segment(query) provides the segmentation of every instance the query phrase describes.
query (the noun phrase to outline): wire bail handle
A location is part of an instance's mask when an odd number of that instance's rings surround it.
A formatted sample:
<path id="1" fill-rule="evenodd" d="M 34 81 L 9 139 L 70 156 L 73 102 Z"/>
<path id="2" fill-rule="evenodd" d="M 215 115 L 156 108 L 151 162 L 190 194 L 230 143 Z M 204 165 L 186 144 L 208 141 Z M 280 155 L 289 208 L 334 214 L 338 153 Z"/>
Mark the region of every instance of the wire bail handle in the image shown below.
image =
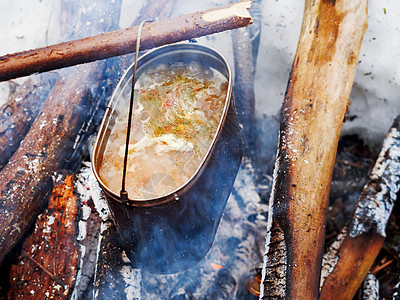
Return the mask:
<path id="1" fill-rule="evenodd" d="M 148 22 L 153 22 L 149 20 L 143 20 L 140 24 L 138 29 L 136 47 L 134 65 L 133 67 L 132 86 L 130 97 L 130 101 L 128 117 L 127 131 L 124 157 L 123 168 L 122 185 L 120 193 L 121 201 L 126 204 L 128 204 L 128 193 L 126 190 L 126 180 L 127 164 L 130 136 L 131 127 L 133 110 L 134 98 L 134 88 L 136 81 L 137 62 L 139 53 L 141 35 L 144 24 Z"/>

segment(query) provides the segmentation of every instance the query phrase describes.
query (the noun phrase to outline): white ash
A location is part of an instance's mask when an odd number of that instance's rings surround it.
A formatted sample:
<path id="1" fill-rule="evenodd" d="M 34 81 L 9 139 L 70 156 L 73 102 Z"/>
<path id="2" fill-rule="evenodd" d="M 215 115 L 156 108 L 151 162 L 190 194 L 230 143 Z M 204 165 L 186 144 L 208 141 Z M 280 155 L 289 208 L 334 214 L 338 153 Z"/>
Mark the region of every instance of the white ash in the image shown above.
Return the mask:
<path id="1" fill-rule="evenodd" d="M 392 127 L 385 140 L 381 151 L 367 183 L 362 192 L 354 214 L 354 219 L 349 229 L 349 236 L 355 237 L 372 229 L 384 237 L 386 237 L 385 228 L 397 197 L 397 193 L 400 187 L 400 133 L 398 128 Z"/>
<path id="2" fill-rule="evenodd" d="M 380 299 L 379 294 L 379 282 L 377 278 L 372 274 L 368 273 L 365 278 L 363 283 L 362 290 L 362 300 L 378 300 Z"/>
<path id="3" fill-rule="evenodd" d="M 81 193 L 82 197 L 82 201 L 87 201 L 90 199 L 92 199 L 96 209 L 99 214 L 103 220 L 103 221 L 107 220 L 111 217 L 110 213 L 109 208 L 104 195 L 100 187 L 98 182 L 93 173 L 90 162 L 83 162 L 84 167 L 80 171 L 80 172 L 77 176 L 80 181 L 85 183 L 85 185 L 78 185 L 77 190 Z"/>
<path id="4" fill-rule="evenodd" d="M 328 252 L 324 254 L 322 263 L 321 276 L 320 284 L 320 288 L 322 288 L 325 282 L 328 277 L 334 270 L 337 265 L 339 258 L 338 253 L 343 241 L 347 234 L 347 228 L 344 228 L 340 234 L 338 235 L 336 239 L 329 248 Z"/>
<path id="5" fill-rule="evenodd" d="M 77 240 L 80 246 L 81 251 L 78 271 L 73 292 L 72 291 L 71 300 L 81 299 L 82 294 L 91 286 L 89 286 L 93 279 L 97 260 L 98 244 L 100 237 L 100 221 L 101 219 L 98 214 L 91 209 L 88 201 L 93 200 L 94 204 L 100 197 L 100 193 L 98 193 L 98 185 L 91 178 L 92 174 L 91 170 L 90 163 L 83 163 L 83 166 L 78 174 L 74 184 L 77 196 L 81 210 L 80 217 L 78 221 L 78 233 Z"/>

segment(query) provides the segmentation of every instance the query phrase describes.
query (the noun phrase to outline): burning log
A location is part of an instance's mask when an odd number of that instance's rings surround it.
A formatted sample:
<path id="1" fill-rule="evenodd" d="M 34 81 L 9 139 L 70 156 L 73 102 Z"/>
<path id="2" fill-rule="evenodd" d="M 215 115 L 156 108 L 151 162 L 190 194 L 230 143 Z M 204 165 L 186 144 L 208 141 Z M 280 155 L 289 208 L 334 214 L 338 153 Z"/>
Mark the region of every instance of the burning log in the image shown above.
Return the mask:
<path id="1" fill-rule="evenodd" d="M 18 147 L 21 141 L 25 136 L 45 101 L 46 98 L 55 82 L 56 75 L 51 73 L 30 79 L 22 85 L 16 87 L 16 91 L 12 96 L 0 109 L 0 170 L 5 166 Z"/>
<path id="2" fill-rule="evenodd" d="M 126 54 L 134 51 L 136 45 L 138 26 L 136 26 L 78 40 L 71 41 L 38 49 L 8 55 L 0 57 L 0 81 L 6 80 L 39 72 L 43 72 L 111 57 Z M 141 40 L 141 50 L 211 34 L 235 28 L 247 26 L 253 21 L 248 11 L 252 5 L 250 0 L 218 8 L 146 24 L 143 29 Z"/>
<path id="3" fill-rule="evenodd" d="M 326 255 L 324 261 L 324 267 L 322 271 L 322 278 L 321 299 L 335 299 L 337 295 L 342 299 L 352 299 L 370 269 L 382 246 L 386 235 L 385 228 L 390 216 L 400 188 L 400 116 L 395 120 L 384 141 L 382 149 L 367 182 L 362 191 L 353 213 L 353 218 Z"/>
<path id="4" fill-rule="evenodd" d="M 47 201 L 47 196 L 52 186 L 52 173 L 69 166 L 78 161 L 79 147 L 83 139 L 85 130 L 93 115 L 96 108 L 93 101 L 101 89 L 99 82 L 101 81 L 104 61 L 93 64 L 75 67 L 69 74 L 58 81 L 46 101 L 42 109 L 22 143 L 9 162 L 0 173 L 0 197 L 2 204 L 0 208 L 0 263 L 6 255 L 24 235 L 33 223 L 36 217 Z M 116 21 L 107 19 L 114 16 L 108 12 L 113 11 L 115 3 L 111 8 L 102 6 L 102 13 L 108 13 L 104 18 L 106 27 Z M 100 5 L 95 6 L 100 9 Z"/>
<path id="5" fill-rule="evenodd" d="M 71 292 L 77 272 L 78 258 L 80 251 L 79 247 L 75 240 L 76 236 L 76 226 L 74 226 L 78 210 L 77 203 L 77 199 L 74 194 L 73 179 L 73 175 L 66 175 L 64 180 L 54 187 L 52 196 L 49 201 L 49 206 L 45 213 L 38 219 L 33 234 L 28 237 L 23 244 L 21 256 L 18 265 L 13 265 L 10 273 L 11 285 L 8 296 L 11 299 L 21 298 L 26 299 L 34 297 L 38 299 L 46 299 L 52 296 L 61 299 L 65 299 Z"/>
<path id="6" fill-rule="evenodd" d="M 261 292 L 261 299 L 273 298 L 286 299 L 318 299 L 321 267 L 329 191 L 341 125 L 347 109 L 349 96 L 353 81 L 362 39 L 367 26 L 367 1 L 326 0 L 306 1 L 302 29 L 282 109 L 279 145 L 274 174 L 274 182 L 270 200 L 270 207 L 273 214 L 269 220 Z"/>

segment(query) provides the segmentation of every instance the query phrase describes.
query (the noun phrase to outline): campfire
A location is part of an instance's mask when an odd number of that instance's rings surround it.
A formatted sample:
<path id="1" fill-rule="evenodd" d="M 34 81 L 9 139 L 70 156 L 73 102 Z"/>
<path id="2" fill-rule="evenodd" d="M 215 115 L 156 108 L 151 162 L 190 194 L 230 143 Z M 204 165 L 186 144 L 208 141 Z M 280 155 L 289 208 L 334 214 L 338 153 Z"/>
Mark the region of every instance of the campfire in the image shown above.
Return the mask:
<path id="1" fill-rule="evenodd" d="M 390 7 L 368 10 L 367 1 L 305 1 L 304 13 L 297 12 L 295 3 L 289 11 L 281 2 L 245 1 L 236 3 L 206 2 L 193 5 L 179 1 L 61 1 L 50 10 L 48 25 L 57 27 L 57 38 L 24 52 L 8 51 L 0 58 L 0 95 L 4 95 L 1 118 L 0 153 L 0 221 L 1 298 L 37 299 L 296 299 L 304 297 L 310 299 L 396 298 L 399 289 L 397 195 L 400 184 L 400 127 L 396 109 L 376 110 L 381 115 L 364 128 L 360 120 L 371 114 L 362 106 L 370 92 L 364 85 L 377 76 L 393 90 L 398 83 L 396 72 L 382 74 L 366 67 L 376 19 L 392 18 Z M 112 105 L 111 98 L 129 76 L 123 74 L 134 61 L 134 50 L 140 37 L 142 55 L 154 48 L 169 44 L 190 48 L 215 49 L 224 55 L 233 70 L 233 98 L 227 119 L 221 118 L 221 134 L 216 130 L 207 132 L 210 139 L 200 160 L 204 167 L 195 167 L 187 177 L 174 179 L 178 184 L 158 193 L 131 192 L 130 203 L 113 204 L 109 195 L 118 200 L 119 187 L 110 189 L 101 181 L 110 171 L 98 176 L 94 160 L 105 147 L 94 142 L 97 136 L 109 129 L 100 124 Z M 172 91 L 145 87 L 136 91 L 148 102 L 154 94 Z M 374 89 L 372 94 L 386 103 L 395 102 L 387 92 Z M 208 83 L 195 81 L 195 90 L 208 85 L 210 95 L 231 82 L 210 87 Z M 186 133 L 187 122 L 174 118 L 174 132 Z M 169 143 L 157 137 L 151 142 L 160 149 Z M 172 128 L 170 124 L 157 123 L 157 131 Z M 140 156 L 142 169 L 149 160 L 144 151 Z M 132 155 L 139 147 L 139 136 L 130 150 Z M 212 157 L 208 149 L 215 141 L 216 155 Z M 288 33 L 286 28 L 291 22 L 297 33 Z M 275 35 L 284 35 L 290 50 Z M 164 101 L 160 107 L 168 110 L 172 102 Z M 135 122 L 145 119 L 137 109 Z M 143 34 L 139 36 L 139 25 L 144 19 Z M 132 171 L 130 181 L 141 179 Z M 173 72 L 187 72 L 179 65 Z M 204 119 L 195 119 L 198 124 L 204 124 Z M 206 234 L 194 239 L 197 232 Z"/>

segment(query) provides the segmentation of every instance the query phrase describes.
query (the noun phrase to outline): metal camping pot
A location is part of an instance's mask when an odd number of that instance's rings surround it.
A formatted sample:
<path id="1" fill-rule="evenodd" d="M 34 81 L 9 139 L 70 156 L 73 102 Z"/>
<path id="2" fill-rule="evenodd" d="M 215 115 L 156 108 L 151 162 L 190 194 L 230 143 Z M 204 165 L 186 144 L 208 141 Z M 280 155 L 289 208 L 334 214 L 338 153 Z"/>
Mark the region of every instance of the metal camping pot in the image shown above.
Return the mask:
<path id="1" fill-rule="evenodd" d="M 133 64 L 126 72 L 116 88 L 104 116 L 93 151 L 92 158 L 93 171 L 101 187 L 105 194 L 123 243 L 124 250 L 134 266 L 156 273 L 174 273 L 189 268 L 202 259 L 208 252 L 212 244 L 228 198 L 230 194 L 242 158 L 242 144 L 232 91 L 232 79 L 231 70 L 225 58 L 216 51 L 208 47 L 191 43 L 183 43 L 164 46 L 156 49 L 143 55 L 137 62 L 137 77 L 139 78 L 146 68 L 159 64 L 185 64 L 195 61 L 206 67 L 214 68 L 224 75 L 228 81 L 228 87 L 222 116 L 211 144 L 205 157 L 195 173 L 186 183 L 170 193 L 159 197 L 146 199 L 130 199 L 123 204 L 119 195 L 106 186 L 99 175 L 99 169 L 110 133 L 114 123 L 113 115 L 120 99 L 131 92 L 131 80 L 133 73 Z"/>

